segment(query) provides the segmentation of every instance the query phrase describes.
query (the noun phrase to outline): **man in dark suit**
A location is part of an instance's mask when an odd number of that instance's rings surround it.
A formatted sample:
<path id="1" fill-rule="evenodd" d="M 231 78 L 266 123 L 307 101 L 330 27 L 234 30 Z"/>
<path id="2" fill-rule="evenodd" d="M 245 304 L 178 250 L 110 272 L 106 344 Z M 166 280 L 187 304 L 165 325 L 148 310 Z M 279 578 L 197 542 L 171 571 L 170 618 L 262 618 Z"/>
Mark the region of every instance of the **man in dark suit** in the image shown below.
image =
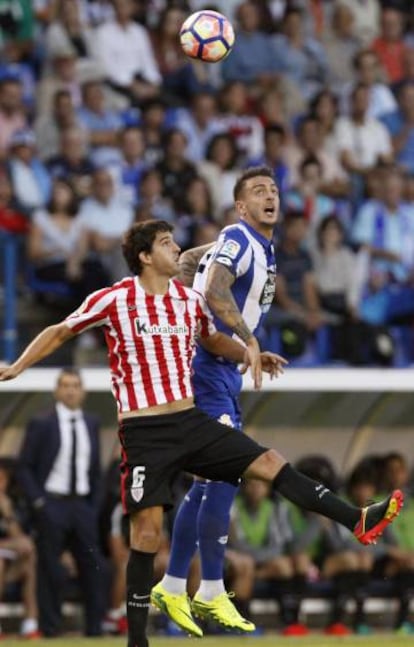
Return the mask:
<path id="1" fill-rule="evenodd" d="M 54 395 L 56 403 L 53 409 L 37 416 L 29 421 L 20 455 L 20 481 L 33 507 L 38 551 L 38 593 L 40 629 L 46 637 L 59 634 L 61 623 L 61 598 L 66 575 L 61 563 L 62 552 L 68 548 L 76 560 L 85 607 L 85 634 L 91 636 L 100 634 L 103 609 L 103 561 L 98 544 L 98 502 L 101 484 L 100 476 L 99 424 L 96 417 L 82 411 L 85 394 L 79 373 L 73 369 L 64 369 L 59 375 Z"/>

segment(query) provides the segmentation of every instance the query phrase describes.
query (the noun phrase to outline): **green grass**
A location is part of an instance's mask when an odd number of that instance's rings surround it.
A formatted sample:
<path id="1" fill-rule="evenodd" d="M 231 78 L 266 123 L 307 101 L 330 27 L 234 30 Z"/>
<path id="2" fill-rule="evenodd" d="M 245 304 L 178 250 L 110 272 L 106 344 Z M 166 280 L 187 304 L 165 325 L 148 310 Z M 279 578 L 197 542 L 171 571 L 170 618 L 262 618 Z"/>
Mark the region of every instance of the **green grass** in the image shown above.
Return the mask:
<path id="1" fill-rule="evenodd" d="M 296 638 L 288 638 L 279 636 L 275 634 L 258 638 L 241 636 L 237 637 L 207 637 L 200 640 L 196 639 L 168 638 L 151 638 L 149 647 L 275 647 L 275 645 L 294 647 L 339 647 L 378 647 L 408 647 L 414 644 L 414 636 L 396 636 L 392 634 L 380 633 L 367 637 L 356 637 L 352 636 L 343 638 L 329 637 L 316 633 L 310 637 Z M 28 643 L 33 647 L 89 647 L 100 644 L 104 647 L 124 647 L 126 643 L 126 638 L 108 638 L 86 639 L 78 637 L 67 637 L 62 639 L 46 640 L 38 640 Z M 8 639 L 4 643 L 5 647 L 22 647 L 25 643 L 20 640 Z"/>

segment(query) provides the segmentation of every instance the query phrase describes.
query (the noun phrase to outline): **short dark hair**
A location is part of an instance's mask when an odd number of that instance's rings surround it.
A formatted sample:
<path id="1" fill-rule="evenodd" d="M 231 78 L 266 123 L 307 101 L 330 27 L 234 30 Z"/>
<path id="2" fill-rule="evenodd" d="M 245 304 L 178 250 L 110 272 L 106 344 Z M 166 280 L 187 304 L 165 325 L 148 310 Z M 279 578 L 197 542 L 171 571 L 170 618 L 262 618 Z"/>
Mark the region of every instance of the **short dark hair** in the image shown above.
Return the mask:
<path id="1" fill-rule="evenodd" d="M 323 169 L 320 160 L 315 155 L 311 154 L 309 154 L 302 160 L 299 166 L 299 170 L 301 175 L 302 175 L 305 169 L 309 166 L 317 166 L 321 175 Z"/>
<path id="2" fill-rule="evenodd" d="M 279 124 L 268 124 L 264 129 L 264 137 L 265 141 L 267 139 L 269 135 L 276 134 L 280 136 L 281 137 L 285 137 L 286 135 L 286 131 L 285 127 Z"/>
<path id="3" fill-rule="evenodd" d="M 250 179 L 256 177 L 268 177 L 274 180 L 274 174 L 271 168 L 266 166 L 259 166 L 255 167 L 249 167 L 243 171 L 237 180 L 233 192 L 234 200 L 237 201 L 243 191 L 246 182 Z"/>
<path id="4" fill-rule="evenodd" d="M 156 236 L 160 232 L 173 232 L 173 226 L 165 220 L 146 220 L 142 222 L 134 223 L 125 234 L 122 246 L 122 252 L 129 268 L 133 274 L 138 276 L 142 273 L 143 267 L 138 255 L 142 252 L 150 253 Z"/>

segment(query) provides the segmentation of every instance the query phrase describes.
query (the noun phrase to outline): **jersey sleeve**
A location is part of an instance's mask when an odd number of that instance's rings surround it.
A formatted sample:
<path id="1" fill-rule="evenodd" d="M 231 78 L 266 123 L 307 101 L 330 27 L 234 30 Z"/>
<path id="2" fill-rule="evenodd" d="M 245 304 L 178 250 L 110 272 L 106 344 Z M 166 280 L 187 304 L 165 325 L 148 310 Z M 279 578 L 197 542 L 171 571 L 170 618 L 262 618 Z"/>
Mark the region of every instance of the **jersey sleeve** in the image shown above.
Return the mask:
<path id="1" fill-rule="evenodd" d="M 214 334 L 217 330 L 213 320 L 213 316 L 203 296 L 199 293 L 194 291 L 197 296 L 197 311 L 198 329 L 198 333 L 201 338 L 205 338 L 210 336 Z"/>
<path id="2" fill-rule="evenodd" d="M 111 287 L 96 291 L 87 297 L 77 310 L 70 314 L 65 320 L 66 325 L 75 333 L 80 333 L 90 328 L 104 325 L 108 323 L 108 308 L 114 297 Z"/>
<path id="3" fill-rule="evenodd" d="M 248 269 L 251 260 L 252 250 L 248 240 L 244 233 L 238 227 L 233 227 L 223 231 L 217 243 L 216 249 L 213 255 L 213 261 L 227 267 L 232 273 L 236 277 L 243 275 Z"/>

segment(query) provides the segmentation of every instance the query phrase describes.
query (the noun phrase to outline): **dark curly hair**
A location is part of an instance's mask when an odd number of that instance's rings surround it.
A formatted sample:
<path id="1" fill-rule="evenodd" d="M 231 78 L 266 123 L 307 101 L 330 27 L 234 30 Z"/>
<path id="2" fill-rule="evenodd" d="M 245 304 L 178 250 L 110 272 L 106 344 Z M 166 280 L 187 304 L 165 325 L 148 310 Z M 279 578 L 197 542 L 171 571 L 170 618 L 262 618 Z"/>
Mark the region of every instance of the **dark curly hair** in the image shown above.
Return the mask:
<path id="1" fill-rule="evenodd" d="M 173 228 L 171 224 L 162 220 L 147 220 L 133 224 L 126 233 L 122 245 L 122 252 L 129 268 L 133 274 L 138 276 L 142 273 L 143 267 L 139 257 L 140 252 L 145 252 L 150 253 L 155 239 L 159 232 L 172 232 Z"/>

